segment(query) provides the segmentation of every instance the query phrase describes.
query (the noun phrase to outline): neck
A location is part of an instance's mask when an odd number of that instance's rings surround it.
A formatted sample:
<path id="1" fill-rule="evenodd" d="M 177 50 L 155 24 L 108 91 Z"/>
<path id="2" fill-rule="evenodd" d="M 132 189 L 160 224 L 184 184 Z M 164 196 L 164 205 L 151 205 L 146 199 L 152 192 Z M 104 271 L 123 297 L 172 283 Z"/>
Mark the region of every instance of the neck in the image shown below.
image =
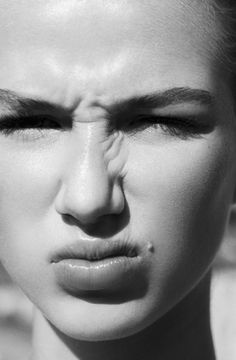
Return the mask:
<path id="1" fill-rule="evenodd" d="M 61 359 L 66 360 L 141 360 L 145 359 L 149 360 L 160 359 L 173 360 L 177 359 L 206 360 L 215 360 L 210 327 L 209 302 L 209 296 L 210 286 L 209 275 L 201 281 L 197 287 L 166 315 L 145 330 L 127 338 L 112 341 L 98 342 L 88 342 L 72 339 L 58 332 L 43 316 L 37 309 L 35 313 L 33 337 L 33 351 L 32 360 L 57 360 Z"/>

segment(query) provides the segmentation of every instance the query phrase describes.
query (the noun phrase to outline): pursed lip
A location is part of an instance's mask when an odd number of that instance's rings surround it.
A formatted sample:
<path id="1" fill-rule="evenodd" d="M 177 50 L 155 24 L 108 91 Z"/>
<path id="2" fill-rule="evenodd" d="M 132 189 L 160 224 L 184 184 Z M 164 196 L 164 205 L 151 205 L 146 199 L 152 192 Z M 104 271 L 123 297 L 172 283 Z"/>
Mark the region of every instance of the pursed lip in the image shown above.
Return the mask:
<path id="1" fill-rule="evenodd" d="M 147 257 L 147 252 L 136 243 L 125 240 L 96 239 L 90 240 L 84 240 L 80 239 L 75 243 L 69 244 L 55 252 L 51 258 L 51 262 L 56 281 L 59 287 L 69 293 L 78 296 L 89 294 L 91 297 L 91 291 L 96 293 L 101 291 L 105 294 L 129 294 L 130 296 L 141 292 L 147 287 L 147 277 L 149 265 L 149 260 Z"/>
<path id="2" fill-rule="evenodd" d="M 110 240 L 96 239 L 94 240 L 79 240 L 72 244 L 67 245 L 53 253 L 51 260 L 52 263 L 57 263 L 63 260 L 68 259 L 81 259 L 93 262 L 101 260 L 108 258 L 125 256 L 131 258 L 140 256 L 140 249 L 137 245 L 130 242 L 126 240 Z"/>

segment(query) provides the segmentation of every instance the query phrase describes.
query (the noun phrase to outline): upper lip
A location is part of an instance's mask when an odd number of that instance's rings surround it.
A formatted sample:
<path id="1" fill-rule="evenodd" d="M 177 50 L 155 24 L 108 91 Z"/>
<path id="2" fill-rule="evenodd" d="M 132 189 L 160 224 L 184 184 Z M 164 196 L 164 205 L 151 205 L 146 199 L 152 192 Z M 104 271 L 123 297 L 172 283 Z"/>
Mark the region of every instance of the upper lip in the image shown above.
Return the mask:
<path id="1" fill-rule="evenodd" d="M 64 259 L 82 259 L 90 261 L 98 261 L 107 258 L 111 257 L 120 256 L 135 257 L 139 255 L 139 250 L 138 246 L 134 244 L 127 241 L 117 240 L 105 240 L 97 239 L 92 241 L 86 240 L 81 240 L 71 244 L 69 244 L 55 252 L 52 256 L 51 262 L 58 262 Z"/>

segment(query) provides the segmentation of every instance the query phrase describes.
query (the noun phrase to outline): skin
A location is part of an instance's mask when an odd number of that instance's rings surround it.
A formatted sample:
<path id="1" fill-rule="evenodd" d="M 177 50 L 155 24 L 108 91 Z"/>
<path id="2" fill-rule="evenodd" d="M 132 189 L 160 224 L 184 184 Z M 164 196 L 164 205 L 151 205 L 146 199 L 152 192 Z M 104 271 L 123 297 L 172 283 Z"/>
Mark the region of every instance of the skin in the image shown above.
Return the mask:
<path id="1" fill-rule="evenodd" d="M 234 198 L 236 173 L 235 153 L 236 141 L 234 104 L 225 72 L 217 63 L 217 26 L 203 4 L 197 1 L 160 0 L 156 1 L 19 1 L 12 6 L 7 0 L 1 0 L 1 30 L 0 88 L 10 90 L 24 97 L 45 100 L 61 107 L 46 112 L 62 125 L 65 114 L 73 117 L 73 129 L 26 129 L 8 135 L 0 134 L 0 259 L 10 274 L 37 307 L 34 325 L 33 359 L 83 359 L 87 360 L 104 359 L 171 359 L 175 358 L 214 359 L 209 324 L 209 269 L 220 243 L 230 206 Z M 148 285 L 143 294 L 128 301 L 95 303 L 70 295 L 56 283 L 49 255 L 66 244 L 74 243 L 78 238 L 90 240 L 101 238 L 112 240 L 122 238 L 140 245 L 147 255 L 149 267 L 147 278 Z M 169 132 L 167 127 L 142 127 L 135 125 L 137 131 L 131 132 L 129 122 L 139 109 L 128 107 L 124 117 L 126 125 L 116 127 L 112 133 L 108 133 L 110 109 L 116 104 L 129 98 L 179 87 L 202 89 L 211 93 L 214 98 L 212 104 L 203 104 L 193 101 L 147 110 L 158 117 L 173 117 L 179 119 L 193 118 L 198 135 Z M 1 102 L 1 114 L 9 114 L 8 105 Z M 198 130 L 201 123 L 206 124 L 207 131 Z M 119 122 L 124 115 L 119 109 L 118 116 Z"/>

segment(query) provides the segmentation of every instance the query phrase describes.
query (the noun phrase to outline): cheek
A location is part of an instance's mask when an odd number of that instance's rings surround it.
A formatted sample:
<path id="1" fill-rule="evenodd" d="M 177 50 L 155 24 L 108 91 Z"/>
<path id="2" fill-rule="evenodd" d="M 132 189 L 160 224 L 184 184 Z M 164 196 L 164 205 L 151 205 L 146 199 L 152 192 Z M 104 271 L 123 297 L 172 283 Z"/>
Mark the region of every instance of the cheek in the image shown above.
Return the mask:
<path id="1" fill-rule="evenodd" d="M 37 154 L 31 155 L 27 152 L 17 156 L 5 157 L 0 159 L 0 195 L 1 203 L 0 207 L 1 213 L 0 219 L 4 218 L 5 209 L 10 213 L 20 216 L 27 213 L 30 216 L 43 216 L 49 205 L 51 204 L 56 192 L 58 191 L 58 169 L 54 156 L 43 156 L 43 154 Z"/>
<path id="2" fill-rule="evenodd" d="M 224 139 L 215 132 L 206 139 L 196 139 L 189 141 L 172 141 L 162 147 L 143 146 L 135 146 L 130 152 L 129 170 L 126 181 L 126 191 L 131 214 L 132 232 L 142 241 L 148 238 L 153 244 L 155 249 L 154 260 L 155 275 L 162 286 L 181 281 L 192 282 L 196 280 L 210 264 L 219 244 L 223 231 L 233 191 L 234 169 L 232 165 L 233 153 L 232 148 L 224 146 Z M 164 285 L 161 278 L 166 280 Z"/>
<path id="3" fill-rule="evenodd" d="M 125 181 L 125 187 L 129 200 L 128 202 L 138 201 L 151 210 L 156 210 L 162 222 L 161 213 L 173 213 L 180 212 L 176 220 L 185 222 L 187 225 L 188 214 L 195 217 L 199 214 L 215 210 L 224 203 L 229 203 L 233 192 L 235 167 L 233 161 L 234 156 L 232 147 L 224 145 L 224 139 L 216 134 L 212 134 L 211 139 L 196 139 L 187 141 L 181 140 L 173 142 L 161 147 L 156 146 L 135 146 L 130 151 L 128 175 Z M 181 218 L 182 211 L 186 214 L 186 218 Z M 148 212 L 148 217 L 153 215 Z"/>
<path id="4" fill-rule="evenodd" d="M 42 235 L 47 224 L 50 211 L 53 205 L 53 200 L 58 189 L 59 183 L 58 177 L 59 165 L 53 151 L 46 154 L 42 151 L 33 152 L 27 151 L 9 151 L 4 147 L 1 154 L 0 161 L 0 247 L 1 252 L 0 258 L 7 269 L 14 278 L 25 277 L 23 273 L 28 274 L 30 268 L 35 273 L 42 262 L 45 262 L 48 239 Z"/>

